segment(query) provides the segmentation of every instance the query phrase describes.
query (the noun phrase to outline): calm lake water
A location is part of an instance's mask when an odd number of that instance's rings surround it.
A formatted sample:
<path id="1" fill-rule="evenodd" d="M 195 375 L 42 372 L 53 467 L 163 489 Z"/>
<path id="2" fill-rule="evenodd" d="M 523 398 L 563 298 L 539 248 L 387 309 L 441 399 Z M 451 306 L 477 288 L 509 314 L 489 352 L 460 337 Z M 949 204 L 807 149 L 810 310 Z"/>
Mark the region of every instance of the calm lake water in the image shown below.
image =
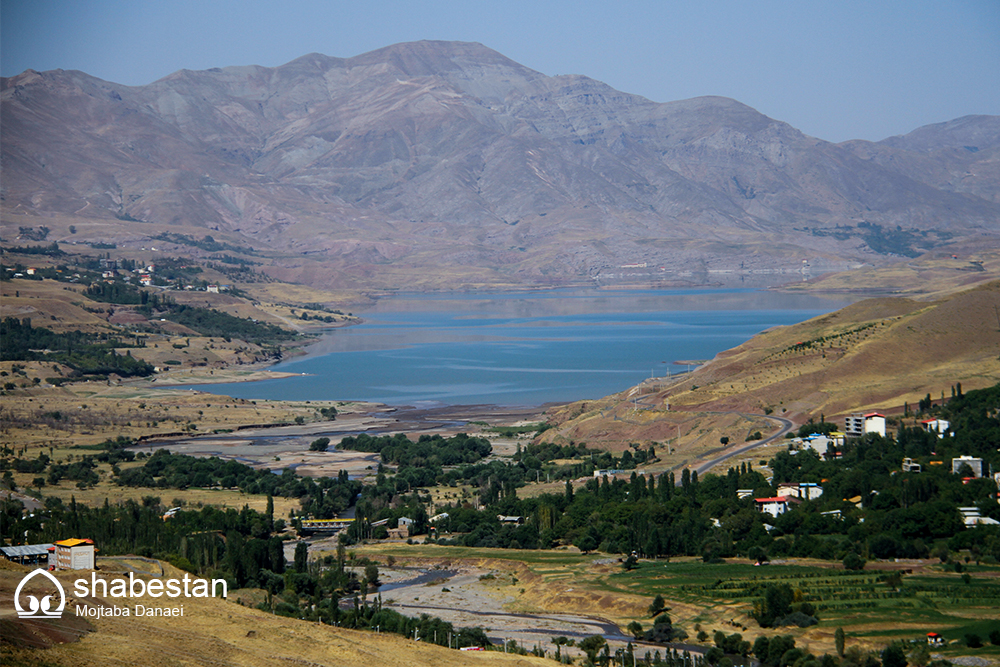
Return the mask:
<path id="1" fill-rule="evenodd" d="M 254 382 L 198 386 L 202 390 L 248 399 L 324 400 L 360 400 L 415 406 L 490 404 L 516 406 L 599 398 L 623 390 L 653 375 L 659 377 L 687 370 L 676 361 L 707 359 L 771 327 L 796 323 L 844 306 L 845 302 L 804 295 L 737 289 L 601 291 L 566 290 L 479 294 L 402 295 L 379 301 L 370 311 L 358 314 L 366 321 L 362 325 L 330 331 L 302 357 L 274 366 L 273 370 L 304 374 L 299 377 Z"/>

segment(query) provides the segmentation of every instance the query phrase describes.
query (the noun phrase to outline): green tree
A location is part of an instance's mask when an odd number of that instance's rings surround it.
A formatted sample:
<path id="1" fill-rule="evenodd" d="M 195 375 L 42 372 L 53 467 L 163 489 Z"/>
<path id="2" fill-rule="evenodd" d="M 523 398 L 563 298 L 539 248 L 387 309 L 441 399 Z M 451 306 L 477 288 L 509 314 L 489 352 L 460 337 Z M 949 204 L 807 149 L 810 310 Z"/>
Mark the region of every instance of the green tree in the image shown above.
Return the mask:
<path id="1" fill-rule="evenodd" d="M 372 562 L 367 564 L 365 567 L 364 574 L 365 579 L 370 586 L 377 587 L 380 585 L 379 578 L 379 570 L 377 564 Z"/>
<path id="2" fill-rule="evenodd" d="M 598 545 L 595 539 L 588 533 L 584 533 L 574 541 L 574 545 L 584 554 L 596 550 Z"/>
<path id="3" fill-rule="evenodd" d="M 322 437 L 315 440 L 310 444 L 309 449 L 310 451 L 325 452 L 327 451 L 330 442 L 330 438 L 326 437 Z"/>
<path id="4" fill-rule="evenodd" d="M 578 647 L 586 653 L 588 658 L 592 663 L 596 661 L 598 652 L 607 645 L 605 638 L 600 635 L 592 635 L 578 642 Z"/>
<path id="5" fill-rule="evenodd" d="M 881 655 L 883 667 L 907 667 L 907 658 L 902 648 L 897 644 L 892 644 L 882 651 Z"/>
<path id="6" fill-rule="evenodd" d="M 843 565 L 846 570 L 863 570 L 865 566 L 866 561 L 857 554 L 851 551 L 843 560 Z"/>
<path id="7" fill-rule="evenodd" d="M 844 631 L 842 627 L 838 627 L 835 633 L 835 643 L 836 649 L 838 656 L 842 658 L 844 655 L 845 644 L 845 640 L 846 640 Z"/>
<path id="8" fill-rule="evenodd" d="M 294 555 L 294 562 L 295 570 L 300 573 L 306 573 L 308 566 L 308 547 L 306 543 L 301 541 L 296 544 Z"/>
<path id="9" fill-rule="evenodd" d="M 662 595 L 657 594 L 649 606 L 648 610 L 651 617 L 654 617 L 666 610 L 665 601 Z"/>
<path id="10" fill-rule="evenodd" d="M 907 656 L 908 664 L 914 667 L 927 667 L 931 659 L 930 649 L 927 644 L 923 642 L 918 642 Z"/>

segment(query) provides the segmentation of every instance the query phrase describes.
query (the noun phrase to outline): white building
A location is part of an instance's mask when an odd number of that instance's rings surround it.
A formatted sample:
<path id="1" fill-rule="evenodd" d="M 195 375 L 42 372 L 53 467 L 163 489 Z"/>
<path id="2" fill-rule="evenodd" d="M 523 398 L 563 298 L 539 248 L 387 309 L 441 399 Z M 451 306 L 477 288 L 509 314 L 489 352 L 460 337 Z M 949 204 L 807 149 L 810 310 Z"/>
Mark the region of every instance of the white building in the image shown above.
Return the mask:
<path id="1" fill-rule="evenodd" d="M 976 507 L 959 507 L 958 509 L 963 518 L 963 521 L 966 527 L 974 527 L 980 525 L 1000 525 L 1000 521 L 987 517 L 981 516 L 980 510 Z"/>
<path id="2" fill-rule="evenodd" d="M 950 429 L 950 422 L 942 419 L 930 419 L 928 420 L 923 420 L 921 423 L 924 429 L 928 432 L 936 432 L 939 438 L 943 438 L 945 433 Z"/>
<path id="3" fill-rule="evenodd" d="M 983 476 L 983 459 L 964 455 L 957 458 L 952 459 L 952 474 L 958 474 L 963 465 L 968 465 L 971 469 L 973 473 L 973 476 L 978 478 Z"/>
<path id="4" fill-rule="evenodd" d="M 783 483 L 778 486 L 777 491 L 778 496 L 792 497 L 804 500 L 809 500 L 817 498 L 821 496 L 823 492 L 822 487 L 815 483 Z"/>
<path id="5" fill-rule="evenodd" d="M 847 436 L 854 437 L 860 437 L 868 433 L 877 433 L 882 436 L 885 436 L 885 416 L 877 412 L 865 413 L 867 414 L 855 413 L 845 418 L 845 432 Z"/>
<path id="6" fill-rule="evenodd" d="M 54 543 L 55 561 L 54 566 L 59 569 L 95 569 L 95 547 L 92 539 L 67 539 Z"/>
<path id="7" fill-rule="evenodd" d="M 864 414 L 864 433 L 877 433 L 882 436 L 885 436 L 886 432 L 885 428 L 886 424 L 885 416 L 876 412 Z"/>
<path id="8" fill-rule="evenodd" d="M 806 449 L 810 449 L 817 452 L 821 457 L 830 458 L 837 456 L 844 443 L 845 434 L 841 432 L 832 432 L 829 434 L 824 434 L 814 433 L 801 439 L 801 446 Z"/>
<path id="9" fill-rule="evenodd" d="M 789 509 L 790 503 L 796 503 L 801 501 L 798 498 L 785 496 L 779 496 L 767 498 L 754 498 L 758 512 L 771 514 L 775 518 Z"/>

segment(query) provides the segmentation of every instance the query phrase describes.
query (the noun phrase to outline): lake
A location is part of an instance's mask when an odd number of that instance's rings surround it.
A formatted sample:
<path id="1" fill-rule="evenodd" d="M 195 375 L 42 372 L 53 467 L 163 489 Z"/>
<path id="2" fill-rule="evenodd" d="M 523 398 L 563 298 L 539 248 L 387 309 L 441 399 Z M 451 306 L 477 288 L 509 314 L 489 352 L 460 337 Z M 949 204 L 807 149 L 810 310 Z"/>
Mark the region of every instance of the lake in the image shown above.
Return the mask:
<path id="1" fill-rule="evenodd" d="M 303 375 L 257 382 L 203 385 L 197 389 L 247 399 L 315 400 L 359 400 L 420 407 L 485 404 L 521 406 L 599 398 L 628 388 L 648 377 L 674 375 L 689 368 L 675 362 L 710 359 L 719 352 L 738 345 L 767 328 L 796 323 L 842 307 L 847 302 L 808 295 L 741 289 L 655 290 L 566 290 L 498 293 L 405 294 L 383 299 L 361 316 L 364 324 L 329 331 L 303 355 L 274 366 L 273 370 Z"/>

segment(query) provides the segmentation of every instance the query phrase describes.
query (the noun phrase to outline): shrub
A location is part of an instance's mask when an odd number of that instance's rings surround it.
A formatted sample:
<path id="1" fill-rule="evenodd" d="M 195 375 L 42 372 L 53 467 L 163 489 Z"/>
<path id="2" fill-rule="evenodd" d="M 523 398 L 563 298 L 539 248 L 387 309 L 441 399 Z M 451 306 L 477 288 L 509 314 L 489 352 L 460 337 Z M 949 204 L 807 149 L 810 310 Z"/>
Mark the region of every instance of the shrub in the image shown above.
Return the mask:
<path id="1" fill-rule="evenodd" d="M 843 558 L 843 565 L 846 570 L 863 570 L 867 562 L 857 554 L 852 552 Z"/>

